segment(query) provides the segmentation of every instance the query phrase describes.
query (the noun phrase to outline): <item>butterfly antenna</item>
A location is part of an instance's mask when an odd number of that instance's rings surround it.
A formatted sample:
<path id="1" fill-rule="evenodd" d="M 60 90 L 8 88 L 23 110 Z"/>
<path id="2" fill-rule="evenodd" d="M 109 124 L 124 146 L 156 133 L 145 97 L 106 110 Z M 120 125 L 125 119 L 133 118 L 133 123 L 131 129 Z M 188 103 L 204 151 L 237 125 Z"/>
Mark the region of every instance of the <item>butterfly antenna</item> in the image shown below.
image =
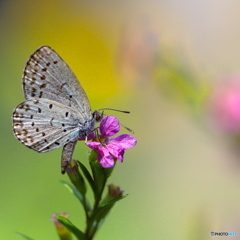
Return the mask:
<path id="1" fill-rule="evenodd" d="M 99 109 L 99 111 L 104 110 L 111 110 L 124 113 L 128 113 L 128 114 L 131 112 L 127 111 L 120 110 L 109 108 L 101 108 L 103 109 Z"/>

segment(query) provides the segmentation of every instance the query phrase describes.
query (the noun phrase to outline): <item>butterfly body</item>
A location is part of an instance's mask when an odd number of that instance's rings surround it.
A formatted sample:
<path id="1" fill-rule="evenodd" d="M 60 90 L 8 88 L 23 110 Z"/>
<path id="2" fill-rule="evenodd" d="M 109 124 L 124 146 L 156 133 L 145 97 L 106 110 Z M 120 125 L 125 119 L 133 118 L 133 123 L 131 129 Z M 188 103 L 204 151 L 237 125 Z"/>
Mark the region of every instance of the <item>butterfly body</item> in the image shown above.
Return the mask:
<path id="1" fill-rule="evenodd" d="M 71 159 L 74 147 L 79 138 L 83 138 L 93 131 L 95 122 L 100 120 L 100 114 L 96 111 L 92 113 L 87 96 L 75 75 L 64 61 L 54 50 L 47 46 L 42 46 L 33 53 L 27 62 L 22 78 L 23 90 L 26 101 L 18 105 L 13 112 L 13 126 L 14 134 L 19 141 L 26 146 L 40 153 L 47 152 L 63 146 L 62 161 L 62 171 L 64 174 L 66 165 Z"/>

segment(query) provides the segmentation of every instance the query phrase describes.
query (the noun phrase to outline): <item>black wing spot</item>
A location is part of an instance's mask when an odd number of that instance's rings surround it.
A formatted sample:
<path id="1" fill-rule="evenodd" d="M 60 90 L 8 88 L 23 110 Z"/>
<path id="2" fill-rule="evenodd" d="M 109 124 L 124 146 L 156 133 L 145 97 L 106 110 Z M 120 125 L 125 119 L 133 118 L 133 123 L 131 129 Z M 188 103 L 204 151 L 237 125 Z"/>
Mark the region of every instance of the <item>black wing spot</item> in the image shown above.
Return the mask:
<path id="1" fill-rule="evenodd" d="M 39 128 L 36 128 L 36 132 L 39 132 Z"/>
<path id="2" fill-rule="evenodd" d="M 45 74 L 44 76 L 43 74 L 41 77 L 41 80 L 45 80 L 46 78 Z"/>
<path id="3" fill-rule="evenodd" d="M 64 129 L 63 132 L 67 132 L 67 129 Z"/>
<path id="4" fill-rule="evenodd" d="M 29 136 L 27 138 L 32 144 L 34 142 L 33 137 Z"/>
<path id="5" fill-rule="evenodd" d="M 47 61 L 46 66 L 50 66 L 50 62 L 48 62 Z"/>
<path id="6" fill-rule="evenodd" d="M 62 127 L 66 126 L 64 125 L 66 124 L 62 123 Z"/>
<path id="7" fill-rule="evenodd" d="M 52 109 L 53 105 L 51 104 L 49 104 L 49 109 Z"/>
<path id="8" fill-rule="evenodd" d="M 51 117 L 50 124 L 52 126 L 53 126 L 52 121 L 54 120 L 54 116 L 52 119 Z"/>
<path id="9" fill-rule="evenodd" d="M 38 108 L 38 113 L 41 113 L 42 112 L 41 108 Z"/>
<path id="10" fill-rule="evenodd" d="M 36 69 L 32 69 L 31 71 L 33 75 L 37 74 L 38 70 Z"/>
<path id="11" fill-rule="evenodd" d="M 24 136 L 27 136 L 28 132 L 25 128 L 22 132 Z"/>
<path id="12" fill-rule="evenodd" d="M 46 135 L 43 131 L 42 134 L 42 136 L 45 136 Z M 46 138 L 45 141 L 46 143 Z"/>
<path id="13" fill-rule="evenodd" d="M 34 126 L 35 124 L 36 123 L 32 122 L 31 126 Z"/>
<path id="14" fill-rule="evenodd" d="M 42 71 L 45 72 L 47 71 L 47 68 L 42 68 Z"/>
<path id="15" fill-rule="evenodd" d="M 56 145 L 60 145 L 60 143 L 59 142 L 55 142 Z"/>
<path id="16" fill-rule="evenodd" d="M 19 121 L 15 120 L 14 124 L 14 128 L 17 127 L 23 128 L 23 124 L 22 121 Z M 14 115 L 14 117 L 15 117 L 15 116 Z"/>
<path id="17" fill-rule="evenodd" d="M 25 105 L 25 110 L 28 111 L 30 110 L 30 108 L 28 104 Z"/>
<path id="18" fill-rule="evenodd" d="M 40 84 L 40 89 L 47 87 L 46 86 L 46 84 L 42 84 L 41 86 Z"/>
<path id="19" fill-rule="evenodd" d="M 65 116 L 68 117 L 69 113 L 70 112 L 65 112 Z"/>
<path id="20" fill-rule="evenodd" d="M 17 107 L 20 109 L 24 109 L 24 104 L 21 104 Z"/>
<path id="21" fill-rule="evenodd" d="M 53 61 L 54 64 L 57 64 L 59 62 L 57 61 Z"/>

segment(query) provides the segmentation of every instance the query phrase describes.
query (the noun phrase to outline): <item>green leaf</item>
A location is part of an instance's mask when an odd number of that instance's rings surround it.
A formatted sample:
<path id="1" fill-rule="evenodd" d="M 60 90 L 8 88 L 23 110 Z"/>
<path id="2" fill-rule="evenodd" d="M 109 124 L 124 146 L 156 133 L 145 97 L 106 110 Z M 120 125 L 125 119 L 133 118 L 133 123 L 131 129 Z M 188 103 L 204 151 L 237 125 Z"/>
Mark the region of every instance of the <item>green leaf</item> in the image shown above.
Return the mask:
<path id="1" fill-rule="evenodd" d="M 34 239 L 29 237 L 24 234 L 17 232 L 15 233 L 17 234 L 28 240 L 34 240 Z"/>
<path id="2" fill-rule="evenodd" d="M 59 222 L 63 225 L 76 236 L 78 240 L 86 240 L 84 233 L 74 225 L 72 223 L 69 219 L 59 215 L 59 216 L 56 217 Z"/>
<path id="3" fill-rule="evenodd" d="M 81 193 L 73 186 L 67 182 L 63 180 L 59 180 L 69 191 L 77 197 L 82 204 L 83 204 L 83 197 Z"/>
<path id="4" fill-rule="evenodd" d="M 119 197 L 112 199 L 112 200 L 101 205 L 100 208 L 104 207 L 110 204 L 113 204 L 118 201 L 123 199 L 124 198 L 128 196 L 128 194 L 124 195 L 123 195 Z"/>
<path id="5" fill-rule="evenodd" d="M 82 171 L 90 186 L 91 187 L 93 192 L 95 191 L 94 187 L 94 183 L 93 179 L 91 175 L 85 166 L 79 161 L 78 162 L 80 167 Z"/>
<path id="6" fill-rule="evenodd" d="M 105 218 L 110 211 L 111 209 L 117 201 L 119 201 L 128 196 L 129 195 L 125 195 L 118 197 L 108 202 L 103 204 L 96 210 L 94 219 L 98 221 L 96 222 L 99 222 Z"/>
<path id="7" fill-rule="evenodd" d="M 84 200 L 82 195 L 74 186 L 63 180 L 59 180 L 69 191 L 77 197 L 83 206 L 85 206 Z M 88 200 L 85 197 L 87 210 L 88 211 L 90 212 L 91 210 L 91 206 Z"/>

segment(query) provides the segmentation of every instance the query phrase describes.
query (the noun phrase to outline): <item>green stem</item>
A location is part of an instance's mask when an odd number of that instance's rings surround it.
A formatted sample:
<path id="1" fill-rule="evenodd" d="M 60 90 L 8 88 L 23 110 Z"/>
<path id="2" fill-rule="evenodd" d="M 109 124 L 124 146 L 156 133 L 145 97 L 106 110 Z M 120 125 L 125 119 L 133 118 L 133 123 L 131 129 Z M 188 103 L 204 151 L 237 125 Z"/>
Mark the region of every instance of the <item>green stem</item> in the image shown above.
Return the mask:
<path id="1" fill-rule="evenodd" d="M 87 224 L 85 234 L 87 240 L 92 240 L 98 228 L 98 223 L 99 225 L 98 219 L 97 221 L 96 216 L 102 196 L 105 187 L 109 176 L 105 171 L 103 167 L 99 164 L 97 157 L 97 153 L 94 151 L 92 151 L 89 156 L 89 160 L 92 171 L 93 178 L 94 182 L 94 200 L 95 200 L 94 204 L 93 209 L 90 214 L 88 219 L 87 220 Z"/>
<path id="2" fill-rule="evenodd" d="M 87 222 L 89 219 L 89 212 L 87 203 L 86 198 L 86 197 L 87 196 L 83 195 L 83 207 L 85 212 L 86 220 Z"/>
<path id="3" fill-rule="evenodd" d="M 87 225 L 85 233 L 87 240 L 92 240 L 98 228 L 99 222 L 95 220 L 94 220 L 99 206 L 100 200 L 101 202 L 103 192 L 106 184 L 107 182 L 107 178 L 104 178 L 104 180 L 101 185 L 101 187 L 98 192 L 98 193 L 95 198 L 95 201 L 93 209 L 87 221 Z"/>
<path id="4" fill-rule="evenodd" d="M 78 162 L 76 160 L 72 160 L 69 164 L 69 166 L 67 170 L 67 173 L 72 183 L 76 188 L 82 196 L 82 203 L 85 213 L 87 221 L 88 221 L 89 217 L 89 211 L 90 211 L 86 197 L 86 194 L 87 190 L 85 182 L 83 177 L 79 170 Z"/>

